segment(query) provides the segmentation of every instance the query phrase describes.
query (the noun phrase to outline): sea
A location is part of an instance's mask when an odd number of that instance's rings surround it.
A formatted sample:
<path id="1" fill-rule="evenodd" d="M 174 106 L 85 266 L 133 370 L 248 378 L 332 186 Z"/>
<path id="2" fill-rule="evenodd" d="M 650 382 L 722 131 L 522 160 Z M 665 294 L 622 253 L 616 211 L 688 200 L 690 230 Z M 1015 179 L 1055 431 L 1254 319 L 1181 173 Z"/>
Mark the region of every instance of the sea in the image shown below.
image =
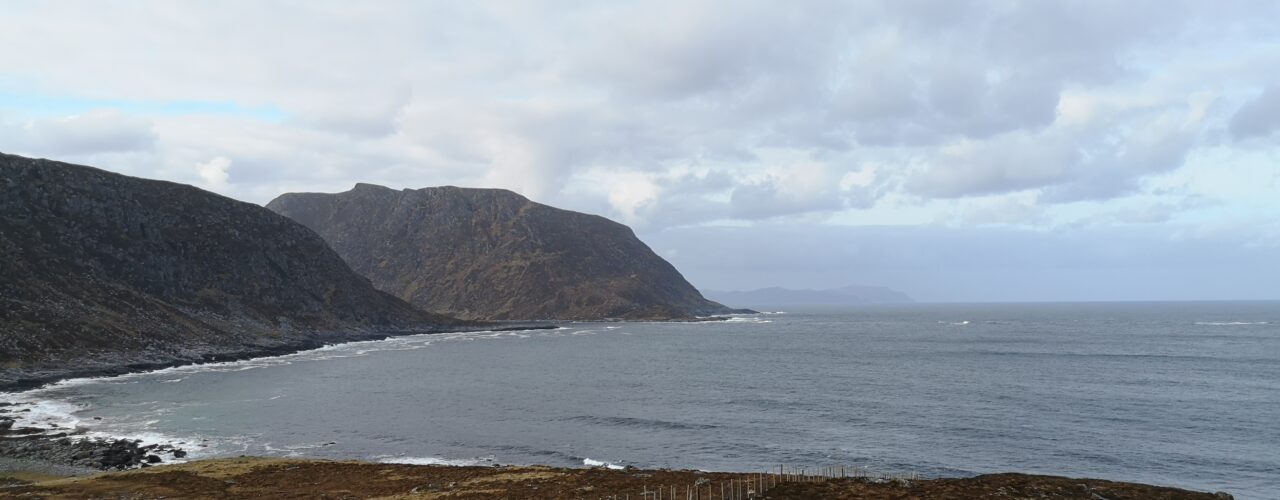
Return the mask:
<path id="1" fill-rule="evenodd" d="M 1280 302 L 1183 302 L 1157 303 L 902 304 L 830 308 L 761 307 L 766 313 L 693 323 L 563 323 L 558 329 L 423 335 L 336 345 L 286 356 L 176 368 L 115 377 L 70 380 L 27 392 L 0 394 L 0 399 L 25 407 L 22 423 L 74 427 L 91 436 L 125 437 L 176 444 L 191 452 L 187 459 L 248 455 L 312 457 L 426 464 L 531 464 L 750 471 L 841 465 L 887 474 L 908 473 L 946 477 L 1010 471 L 1120 480 L 1233 493 L 1238 498 L 1280 498 Z"/>

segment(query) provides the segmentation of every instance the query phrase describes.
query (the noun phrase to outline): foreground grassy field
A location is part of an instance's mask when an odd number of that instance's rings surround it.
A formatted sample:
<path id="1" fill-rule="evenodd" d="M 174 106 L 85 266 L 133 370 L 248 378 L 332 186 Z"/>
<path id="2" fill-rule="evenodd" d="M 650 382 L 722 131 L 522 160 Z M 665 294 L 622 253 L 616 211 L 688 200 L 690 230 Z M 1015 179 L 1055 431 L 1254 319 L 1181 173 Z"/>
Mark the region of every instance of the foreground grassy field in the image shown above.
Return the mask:
<path id="1" fill-rule="evenodd" d="M 718 499 L 755 498 L 788 499 L 946 499 L 969 498 L 1034 499 L 1217 499 L 1229 496 L 1129 483 L 1018 474 L 999 474 L 960 479 L 894 480 L 859 478 L 777 482 L 778 478 L 752 474 L 657 470 L 574 469 L 528 466 L 465 467 L 257 458 L 210 460 L 77 477 L 21 476 L 0 477 L 0 497 L 25 498 L 299 498 L 528 499 Z"/>

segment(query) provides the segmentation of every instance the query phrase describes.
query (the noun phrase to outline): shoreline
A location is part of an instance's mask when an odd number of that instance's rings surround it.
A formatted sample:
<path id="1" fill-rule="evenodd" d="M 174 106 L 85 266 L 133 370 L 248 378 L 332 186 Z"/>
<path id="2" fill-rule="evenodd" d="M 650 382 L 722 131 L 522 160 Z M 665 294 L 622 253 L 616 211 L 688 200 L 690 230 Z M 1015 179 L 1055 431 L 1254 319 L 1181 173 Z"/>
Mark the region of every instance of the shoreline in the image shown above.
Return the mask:
<path id="1" fill-rule="evenodd" d="M 512 320 L 490 321 L 471 328 L 449 328 L 431 331 L 380 331 L 339 341 L 324 341 L 304 339 L 296 343 L 257 349 L 251 349 L 204 355 L 199 359 L 178 359 L 167 361 L 129 363 L 76 370 L 70 369 L 47 375 L 17 378 L 11 381 L 0 382 L 0 395 L 18 393 L 41 389 L 67 380 L 104 378 L 152 372 L 172 368 L 221 363 L 231 363 L 283 356 L 344 344 L 360 342 L 373 342 L 414 335 L 551 330 L 560 328 L 562 324 L 595 323 L 692 323 L 728 321 L 737 315 L 758 315 L 764 313 L 752 311 L 691 318 L 655 319 L 626 319 L 608 318 L 592 320 Z"/>
<path id="2" fill-rule="evenodd" d="M 148 373 L 166 369 L 184 367 L 196 367 L 208 364 L 216 364 L 233 363 L 291 355 L 314 350 L 318 348 L 383 341 L 398 337 L 441 334 L 522 331 L 552 330 L 562 327 L 555 324 L 539 325 L 525 325 L 494 328 L 484 328 L 430 332 L 417 332 L 401 334 L 391 334 L 374 338 L 328 343 L 315 348 L 294 350 L 269 356 L 261 356 L 204 362 L 176 364 L 149 370 L 143 370 L 107 375 L 108 376 L 118 376 Z M 83 478 L 86 474 L 96 474 L 97 470 L 85 469 L 69 472 L 61 472 L 53 470 L 60 466 L 52 462 L 44 462 L 32 459 L 12 458 L 0 447 L 0 478 L 10 474 L 5 471 L 19 471 L 19 473 L 34 473 L 38 475 L 70 475 Z M 540 468 L 560 470 L 590 470 L 590 466 L 580 468 L 530 465 L 515 466 L 508 465 L 499 467 L 510 469 L 517 468 Z M 186 464 L 212 462 L 229 460 L 225 458 L 200 458 L 196 460 L 177 462 L 173 466 L 181 466 Z M 169 464 L 158 464 L 154 466 L 140 462 L 130 465 L 139 467 L 135 471 L 144 468 L 152 469 L 172 466 Z M 80 379 L 91 379 L 100 377 L 72 377 L 48 383 L 33 389 L 37 389 L 65 381 Z M 0 421 L 5 418 L 7 409 L 4 403 L 0 401 Z M 399 465 L 367 462 L 352 462 L 368 466 Z M 315 459 L 304 459 L 305 462 L 329 462 L 316 457 Z M 9 441 L 4 432 L 0 429 L 0 441 Z M 923 480 L 930 481 L 946 479 L 973 479 L 971 478 L 935 478 Z M 64 438 L 67 436 L 51 436 L 46 440 L 53 441 Z M 713 472 L 685 471 L 697 474 L 721 474 Z M 1006 473 L 998 475 L 1017 475 L 1032 476 L 1026 474 Z M 626 322 L 650 323 L 653 321 L 627 321 Z M 709 321 L 723 320 L 728 318 L 714 318 Z M 612 323 L 604 321 L 594 321 L 590 323 Z M 4 490 L 0 488 L 0 496 L 4 496 Z M 272 458 L 263 458 L 262 460 L 276 460 Z M 0 397 L 4 393 L 10 391 L 0 391 Z M 473 467 L 464 465 L 451 467 Z M 106 445 L 114 445 L 109 440 Z M 1220 497 L 1205 497 L 1206 498 L 1230 498 Z M 15 462 L 26 462 L 23 464 L 15 464 Z M 1039 477 L 1057 477 L 1055 476 L 1035 476 Z M 0 481 L 1 488 L 5 481 Z M 1170 498 L 1185 498 L 1183 497 L 1166 497 Z M 988 477 L 993 474 L 983 474 Z M 1126 483 L 1136 485 L 1141 483 Z M 1203 498 L 1201 497 L 1185 497 L 1189 498 Z M 11 391 L 16 393 L 25 391 Z M 170 458 L 166 454 L 163 458 Z M 627 469 L 634 472 L 636 469 Z M 1195 493 L 1187 490 L 1178 490 Z"/>
<path id="3" fill-rule="evenodd" d="M 419 465 L 289 458 L 240 457 L 202 460 L 127 471 L 65 477 L 39 472 L 0 472 L 0 495 L 30 496 L 107 497 L 122 496 L 250 498 L 285 495 L 310 497 L 333 496 L 364 498 L 462 497 L 479 499 L 522 498 L 657 498 L 656 491 L 662 491 L 662 498 L 699 498 L 705 500 L 760 498 L 790 499 L 813 498 L 985 498 L 992 497 L 1095 500 L 1099 498 L 1159 498 L 1167 500 L 1218 500 L 1234 498 L 1229 494 L 1201 492 L 1162 486 L 1095 479 L 1011 473 L 985 474 L 962 478 L 919 478 L 914 476 L 869 474 L 838 467 L 821 468 L 821 474 L 795 474 L 800 471 L 715 472 L 688 470 L 587 467 L 579 468 L 512 465 L 475 466 Z"/>
<path id="4" fill-rule="evenodd" d="M 409 336 L 532 331 L 560 329 L 565 321 L 537 320 L 517 321 L 494 321 L 472 327 L 427 332 L 417 331 L 394 333 L 385 332 L 338 342 L 304 342 L 292 345 L 207 356 L 204 360 L 122 365 L 68 372 L 55 376 L 24 379 L 0 386 L 0 473 L 15 468 L 12 463 L 19 463 L 30 472 L 45 473 L 62 470 L 75 470 L 93 472 L 134 469 L 173 463 L 184 463 L 192 445 L 165 441 L 148 442 L 128 436 L 90 434 L 89 430 L 78 425 L 69 426 L 48 422 L 34 422 L 21 416 L 39 403 L 4 397 L 51 388 L 63 383 L 157 373 L 165 370 L 241 363 L 282 357 L 351 344 L 385 341 Z M 597 320 L 592 323 L 651 322 L 636 320 Z M 725 321 L 729 316 L 699 318 L 699 321 Z M 689 322 L 680 320 L 666 320 L 661 322 Z"/>
<path id="5" fill-rule="evenodd" d="M 545 330 L 560 328 L 558 324 L 536 324 L 541 322 L 531 321 L 527 324 L 493 327 L 502 323 L 458 329 L 451 328 L 432 331 L 381 331 L 338 341 L 320 341 L 305 339 L 297 343 L 259 349 L 241 350 L 215 354 L 207 354 L 198 359 L 178 359 L 169 361 L 146 363 L 130 363 L 78 370 L 70 369 L 45 376 L 18 378 L 10 382 L 0 382 L 0 394 L 13 394 L 40 389 L 68 380 L 112 377 L 151 372 L 172 368 L 220 363 L 229 363 L 284 356 L 348 343 L 381 341 L 399 337 L 418 335 Z"/>
<path id="6" fill-rule="evenodd" d="M 66 427 L 51 423 L 28 422 L 21 414 L 32 410 L 22 405 L 34 403 L 0 400 L 0 475 L 13 469 L 39 474 L 48 474 L 69 471 L 96 472 L 150 467 L 183 459 L 191 451 L 168 442 L 145 443 L 141 440 L 117 436 L 90 435 L 86 429 L 78 426 Z M 151 373 L 177 368 L 245 362 L 299 354 L 329 347 L 365 342 L 377 342 L 405 336 L 547 330 L 561 328 L 556 324 L 510 323 L 505 326 L 498 322 L 469 329 L 450 329 L 446 331 L 391 333 L 339 342 L 295 344 L 291 346 L 211 356 L 201 361 L 122 365 L 116 367 L 69 372 L 64 376 L 24 380 L 0 386 L 0 398 L 48 388 L 68 381 L 100 379 Z"/>

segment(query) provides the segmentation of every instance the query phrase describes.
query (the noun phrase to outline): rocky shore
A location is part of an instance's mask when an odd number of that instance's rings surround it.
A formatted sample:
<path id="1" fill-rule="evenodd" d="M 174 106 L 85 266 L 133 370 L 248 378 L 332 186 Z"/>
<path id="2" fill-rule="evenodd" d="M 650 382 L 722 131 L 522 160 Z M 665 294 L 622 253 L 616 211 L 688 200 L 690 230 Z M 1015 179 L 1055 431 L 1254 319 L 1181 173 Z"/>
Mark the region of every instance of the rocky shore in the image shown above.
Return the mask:
<path id="1" fill-rule="evenodd" d="M 140 467 L 146 467 L 185 457 L 186 451 L 172 446 L 159 444 L 143 445 L 141 441 L 120 439 L 111 440 L 98 438 L 77 437 L 70 433 L 53 435 L 7 436 L 0 440 L 0 457 L 19 459 L 31 463 L 44 463 L 52 466 L 102 470 L 122 470 Z"/>
<path id="2" fill-rule="evenodd" d="M 1217 500 L 1233 498 L 1228 493 L 1207 493 L 1157 486 L 1101 480 L 1018 474 L 992 474 L 968 478 L 910 479 L 874 477 L 816 478 L 783 478 L 773 475 L 675 470 L 608 469 L 598 468 L 574 469 L 531 466 L 468 467 L 386 464 L 293 459 L 238 458 L 201 461 L 65 479 L 28 479 L 0 474 L 0 497 L 117 498 L 449 498 L 487 499 L 632 498 L 660 498 L 741 499 L 926 499 L 989 498 L 1053 500 L 1120 500 L 1124 499 Z"/>
<path id="3" fill-rule="evenodd" d="M 21 426 L 19 416 L 31 409 L 7 403 L 0 403 L 0 458 L 17 461 L 25 468 L 36 468 L 56 470 L 122 470 L 140 467 L 146 467 L 186 457 L 187 451 L 170 445 L 162 444 L 144 444 L 138 440 L 93 438 L 86 436 L 83 429 L 63 428 L 53 425 L 45 427 Z"/>

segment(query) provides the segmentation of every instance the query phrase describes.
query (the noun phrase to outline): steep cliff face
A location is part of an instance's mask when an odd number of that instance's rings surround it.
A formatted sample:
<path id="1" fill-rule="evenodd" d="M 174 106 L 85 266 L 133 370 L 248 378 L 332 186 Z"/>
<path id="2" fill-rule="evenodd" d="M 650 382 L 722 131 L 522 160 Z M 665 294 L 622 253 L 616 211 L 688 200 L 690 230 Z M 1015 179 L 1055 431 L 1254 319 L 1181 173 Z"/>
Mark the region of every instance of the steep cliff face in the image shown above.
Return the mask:
<path id="1" fill-rule="evenodd" d="M 296 349 L 405 331 L 428 331 L 459 324 L 455 319 L 425 313 L 390 295 L 376 290 L 366 279 L 352 271 L 321 238 L 303 226 L 256 205 L 240 202 L 185 185 L 128 177 L 88 167 L 0 154 L 0 384 L 127 370 L 130 366 L 159 365 Z"/>
<path id="2" fill-rule="evenodd" d="M 373 280 L 374 285 L 422 308 L 466 318 L 505 319 L 670 319 L 731 312 L 726 306 L 705 299 L 678 271 L 639 240 L 629 228 L 606 218 L 548 207 L 506 190 L 441 187 L 399 191 L 361 183 L 349 192 L 334 194 L 294 193 L 282 195 L 266 206 L 315 230 L 357 271 Z"/>

